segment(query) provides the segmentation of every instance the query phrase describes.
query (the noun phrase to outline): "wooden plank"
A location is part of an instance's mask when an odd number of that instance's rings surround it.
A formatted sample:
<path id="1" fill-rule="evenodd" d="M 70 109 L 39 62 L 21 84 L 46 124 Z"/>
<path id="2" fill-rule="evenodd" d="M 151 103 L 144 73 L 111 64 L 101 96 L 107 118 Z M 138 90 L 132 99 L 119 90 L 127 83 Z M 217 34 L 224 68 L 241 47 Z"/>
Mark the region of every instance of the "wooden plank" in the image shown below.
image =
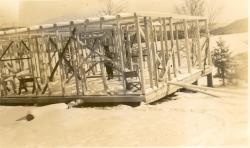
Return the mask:
<path id="1" fill-rule="evenodd" d="M 208 87 L 193 85 L 181 82 L 172 82 L 170 83 L 175 83 L 180 85 L 181 87 L 181 85 L 185 86 L 189 87 L 188 86 L 199 89 L 207 91 L 210 91 L 222 93 L 230 93 L 228 94 L 234 93 L 232 94 L 236 93 L 237 93 L 237 92 L 225 90 L 225 89 L 216 88 Z"/>
<path id="2" fill-rule="evenodd" d="M 76 95 L 79 95 L 80 94 L 79 83 L 79 78 L 78 80 L 79 72 L 78 74 L 79 69 L 77 69 L 77 59 L 76 50 L 78 50 L 74 40 L 71 42 L 72 51 L 71 49 L 72 59 L 71 57 L 72 62 L 73 72 L 75 79 Z M 75 35 L 71 37 L 75 38 L 77 36 Z"/>
<path id="3" fill-rule="evenodd" d="M 36 77 L 35 72 L 34 65 L 35 67 L 35 62 L 32 60 L 35 58 L 33 53 L 33 49 L 34 49 L 32 44 L 32 40 L 31 35 L 29 35 L 28 40 L 28 46 L 25 47 L 28 49 L 29 49 L 30 63 L 31 64 L 30 67 L 33 78 L 35 78 Z M 36 90 L 36 95 L 38 95 L 38 93 Z M 36 87 L 37 89 L 37 86 Z"/>
<path id="4" fill-rule="evenodd" d="M 46 50 L 46 46 L 44 40 L 45 42 L 44 37 L 45 39 L 44 35 L 44 31 L 42 29 L 41 33 L 41 37 L 40 40 L 41 48 L 40 46 L 42 57 L 41 55 L 42 61 L 43 76 L 43 81 L 40 82 L 43 84 L 45 83 L 47 78 L 48 78 L 48 72 L 47 74 L 48 69 L 47 62 L 48 62 L 46 56 L 47 58 Z"/>
<path id="5" fill-rule="evenodd" d="M 104 88 L 104 89 L 107 93 L 108 88 L 109 90 L 106 77 L 104 66 L 104 63 L 102 62 L 98 63 L 100 64 L 101 74 Z M 99 49 L 102 50 L 103 50 L 101 47 L 100 42 L 99 44 Z M 103 61 L 103 60 L 100 56 L 100 60 Z"/>
<path id="6" fill-rule="evenodd" d="M 212 65 L 212 61 L 210 47 L 210 37 L 209 24 L 207 19 L 205 22 L 205 30 L 206 30 L 208 45 L 207 43 L 208 48 L 207 46 L 208 50 L 208 56 L 207 54 L 208 58 L 208 65 L 212 66 L 210 65 Z"/>
<path id="7" fill-rule="evenodd" d="M 7 52 L 10 48 L 14 42 L 15 41 L 11 41 L 6 49 L 5 49 L 0 58 L 1 61 L 2 59 Z"/>
<path id="8" fill-rule="evenodd" d="M 196 35 L 197 49 L 198 55 L 197 59 L 198 57 L 198 62 L 199 68 L 202 68 L 201 57 L 202 57 L 201 52 L 200 36 L 200 31 L 199 22 L 197 18 L 196 23 Z"/>
<path id="9" fill-rule="evenodd" d="M 171 46 L 172 59 L 173 63 L 173 67 L 174 77 L 177 77 L 177 71 L 175 59 L 175 55 L 174 42 L 174 34 L 173 29 L 172 18 L 169 18 L 169 24 L 170 32 Z"/>
<path id="10" fill-rule="evenodd" d="M 44 63 L 46 63 L 44 67 L 45 69 L 45 83 L 49 84 L 48 85 L 48 94 L 50 97 L 51 93 L 51 90 L 49 82 L 49 76 L 48 76 L 50 72 L 50 69 L 52 69 L 51 63 L 49 63 L 50 57 L 50 51 L 49 46 L 50 45 L 46 45 L 46 40 L 47 41 L 44 35 L 43 31 L 42 31 L 41 35 L 43 46 L 42 44 L 42 48 L 43 48 L 46 55 L 44 59 L 46 62 Z M 49 44 L 49 42 L 47 42 L 47 44 Z"/>
<path id="11" fill-rule="evenodd" d="M 166 57 L 166 62 L 169 63 L 169 58 L 170 60 L 169 56 L 169 53 L 168 48 L 169 50 L 168 45 L 168 35 L 167 31 L 166 18 L 163 18 L 163 24 L 164 38 L 165 43 Z M 170 67 L 167 66 L 167 81 L 170 81 L 171 79 Z"/>
<path id="12" fill-rule="evenodd" d="M 24 96 L 6 97 L 1 97 L 0 102 L 0 104 L 5 104 L 3 105 L 12 104 L 28 104 L 32 105 L 37 104 L 45 104 L 64 103 L 68 103 L 74 100 L 79 99 L 86 103 L 127 103 L 131 102 L 138 103 L 143 101 L 144 100 L 144 96 L 132 95 L 128 95 L 126 96 L 34 96 L 30 97 Z"/>
<path id="13" fill-rule="evenodd" d="M 65 89 L 64 78 L 64 72 L 63 68 L 64 69 L 63 65 L 62 60 L 60 60 L 59 65 L 59 70 L 60 80 L 61 92 L 64 97 L 65 93 Z M 56 44 L 55 42 L 56 47 L 55 50 L 57 50 L 58 56 L 57 54 L 59 60 L 60 58 L 60 54 L 62 51 L 61 52 L 62 48 L 61 50 L 62 46 L 62 40 L 63 40 L 61 36 L 60 35 L 58 30 L 56 30 Z M 65 54 L 61 55 L 64 56 L 64 55 Z"/>
<path id="14" fill-rule="evenodd" d="M 141 42 L 140 27 L 139 21 L 139 17 L 135 15 L 135 21 L 136 31 L 137 41 L 139 53 L 139 64 L 140 70 L 141 84 L 141 88 L 142 94 L 145 94 L 145 79 L 144 74 L 143 59 L 143 54 Z"/>
<path id="15" fill-rule="evenodd" d="M 152 51 L 150 49 L 150 40 L 149 42 L 150 38 L 149 31 L 149 26 L 148 22 L 147 17 L 144 17 L 144 21 L 145 33 L 145 39 L 147 54 L 148 54 L 147 58 L 148 68 L 149 78 L 150 84 L 150 88 L 153 88 L 153 69 L 152 62 L 153 64 L 152 57 Z"/>
<path id="16" fill-rule="evenodd" d="M 33 37 L 31 41 L 31 46 L 32 44 L 31 49 L 32 53 L 34 58 L 33 59 L 35 64 L 36 76 L 37 77 L 41 77 L 40 74 L 40 68 L 38 54 L 36 50 L 36 37 Z"/>
<path id="17" fill-rule="evenodd" d="M 161 78 L 163 78 L 163 81 L 166 82 L 166 78 L 164 77 L 163 77 L 167 71 L 166 62 L 165 50 L 164 41 L 164 36 L 163 25 L 164 25 L 162 21 L 162 18 L 159 18 L 159 23 L 161 24 L 159 29 L 160 33 L 160 38 L 161 48 L 161 52 L 160 50 L 161 54 L 161 59 L 162 63 L 161 61 L 162 67 L 162 71 L 160 75 Z"/>
<path id="18" fill-rule="evenodd" d="M 179 37 L 178 24 L 176 24 L 175 27 L 176 43 L 177 52 L 178 66 L 181 67 L 181 63 L 180 52 L 179 41 Z"/>
<path id="19" fill-rule="evenodd" d="M 186 55 L 187 62 L 188 68 L 188 73 L 189 73 L 193 72 L 191 70 L 191 65 L 190 52 L 189 41 L 188 34 L 188 30 L 187 26 L 188 28 L 186 20 L 184 18 L 184 31 L 185 41 Z"/>
<path id="20" fill-rule="evenodd" d="M 128 68 L 127 64 L 128 62 L 128 58 L 126 53 L 125 42 L 124 35 L 125 33 L 123 28 L 121 27 L 123 26 L 119 27 L 122 29 L 120 31 L 121 35 L 121 44 L 123 55 L 124 69 Z"/>
<path id="21" fill-rule="evenodd" d="M 35 43 L 36 52 L 35 53 L 37 57 L 38 75 L 43 83 L 44 79 L 44 74 L 43 76 L 44 71 L 43 71 L 41 66 L 43 65 L 40 63 L 44 61 L 41 60 L 41 56 L 43 55 L 40 54 L 41 50 L 40 46 L 40 42 L 38 38 L 35 38 L 35 42 L 34 45 Z"/>
<path id="22" fill-rule="evenodd" d="M 51 54 L 50 54 L 52 46 L 51 45 L 49 41 L 50 36 L 49 38 L 48 36 L 48 38 L 46 38 L 47 43 L 46 46 L 47 50 L 48 64 L 49 68 L 48 69 L 49 74 L 48 75 L 53 71 L 53 68 L 52 63 L 49 63 L 52 61 Z"/>
<path id="23" fill-rule="evenodd" d="M 14 47 L 16 44 L 15 42 L 13 47 L 12 45 L 9 50 L 9 56 L 10 58 L 14 58 Z M 14 61 L 10 61 L 13 68 L 13 69 L 17 69 L 15 67 L 15 64 L 12 62 Z M 11 40 L 11 38 L 8 39 Z"/>
<path id="24" fill-rule="evenodd" d="M 79 74 L 81 77 L 81 82 L 80 80 L 81 86 L 80 84 L 81 90 L 81 95 L 84 95 L 85 93 L 86 79 L 85 70 L 85 66 L 81 66 L 78 71 L 79 71 L 80 74 Z M 79 65 L 82 59 L 84 59 L 83 49 L 83 45 L 82 47 L 78 42 L 79 39 L 80 41 L 79 35 L 77 35 L 76 38 L 77 39 L 76 42 L 74 42 L 77 46 L 77 53 L 78 61 L 76 67 L 76 68 L 80 66 Z"/>
<path id="25" fill-rule="evenodd" d="M 155 49 L 156 57 L 158 57 L 158 45 L 157 42 L 158 44 L 158 40 L 157 27 L 159 26 L 153 25 L 153 29 L 154 39 Z M 157 64 L 159 64 L 159 62 L 161 62 L 160 58 L 157 58 L 158 60 Z"/>
<path id="26" fill-rule="evenodd" d="M 195 91 L 205 94 L 215 97 L 219 97 L 220 96 L 213 94 L 215 93 L 205 91 L 208 89 L 204 89 L 204 87 L 201 88 L 201 87 L 195 85 L 191 85 L 184 83 L 174 82 L 170 82 L 167 84 L 179 86 L 185 88 L 189 90 Z"/>
<path id="27" fill-rule="evenodd" d="M 152 62 L 154 74 L 155 86 L 158 87 L 158 68 L 156 62 L 156 50 L 154 44 L 154 33 L 152 19 L 153 18 L 149 17 L 149 21 L 150 27 L 149 26 L 150 38 L 151 45 L 152 55 L 152 60 L 153 64 Z"/>
<path id="28" fill-rule="evenodd" d="M 124 69 L 125 69 L 124 65 L 124 61 L 123 48 L 121 36 L 122 38 L 123 34 L 121 34 L 121 26 L 119 21 L 119 17 L 117 15 L 117 23 L 116 21 L 117 29 L 117 34 L 115 36 L 117 40 L 117 45 L 116 43 L 117 47 L 117 52 L 118 52 L 120 56 L 119 58 L 120 58 L 121 69 L 122 73 L 121 71 L 122 79 L 123 89 L 124 95 L 126 92 L 126 85 L 124 77 Z"/>
<path id="29" fill-rule="evenodd" d="M 0 60 L 1 61 L 13 61 L 20 60 L 31 59 L 28 57 L 26 58 L 18 58 L 8 59 L 4 59 Z"/>
<path id="30" fill-rule="evenodd" d="M 128 58 L 130 59 L 128 59 L 130 64 L 130 68 L 132 72 L 134 70 L 132 56 L 132 49 L 130 45 L 131 45 L 131 35 L 128 33 L 127 41 L 128 47 L 127 46 L 128 50 L 129 56 Z M 128 27 L 127 30 L 128 31 Z"/>
<path id="31" fill-rule="evenodd" d="M 101 61 L 105 61 L 100 57 L 100 62 L 101 60 L 100 65 L 101 72 L 103 83 L 104 89 L 107 93 L 108 88 L 109 90 L 106 77 L 104 66 L 104 63 Z M 101 46 L 101 42 L 99 39 L 98 46 L 100 51 L 104 56 L 104 50 Z M 102 30 L 102 26 L 103 28 L 102 24 L 103 26 L 102 22 L 101 20 L 100 25 L 101 30 Z"/>

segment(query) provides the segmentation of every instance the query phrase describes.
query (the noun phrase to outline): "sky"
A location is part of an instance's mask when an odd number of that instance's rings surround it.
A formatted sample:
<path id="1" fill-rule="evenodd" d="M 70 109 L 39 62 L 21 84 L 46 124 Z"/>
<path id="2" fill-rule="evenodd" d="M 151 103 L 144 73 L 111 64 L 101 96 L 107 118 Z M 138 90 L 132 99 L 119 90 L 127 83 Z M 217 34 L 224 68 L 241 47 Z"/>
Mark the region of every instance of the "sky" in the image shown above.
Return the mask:
<path id="1" fill-rule="evenodd" d="M 37 24 L 52 23 L 58 21 L 62 21 L 76 19 L 81 19 L 86 17 L 97 16 L 105 4 L 105 0 L 0 0 L 0 26 L 10 26 L 14 25 L 25 26 L 29 26 Z M 219 23 L 229 22 L 238 19 L 247 17 L 248 13 L 248 4 L 247 0 L 208 0 L 209 3 L 216 7 L 220 10 L 219 15 L 217 19 Z M 113 0 L 116 1 L 122 1 L 126 6 L 126 11 L 130 12 L 141 11 L 149 11 L 168 12 L 175 13 L 175 6 L 181 4 L 185 0 L 125 0 Z"/>

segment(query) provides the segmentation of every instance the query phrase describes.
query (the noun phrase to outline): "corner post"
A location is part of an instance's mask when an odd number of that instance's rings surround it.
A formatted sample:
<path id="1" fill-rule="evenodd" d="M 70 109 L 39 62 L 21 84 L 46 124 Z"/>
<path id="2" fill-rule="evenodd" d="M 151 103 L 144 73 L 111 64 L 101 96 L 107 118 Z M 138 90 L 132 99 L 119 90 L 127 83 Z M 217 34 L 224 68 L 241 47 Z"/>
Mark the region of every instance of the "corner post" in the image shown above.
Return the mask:
<path id="1" fill-rule="evenodd" d="M 209 28 L 208 21 L 206 18 L 205 22 L 205 26 L 207 37 L 208 45 L 207 43 L 208 48 L 207 46 L 208 51 L 207 53 L 208 55 L 207 54 L 208 58 L 208 64 L 210 69 L 212 69 L 212 61 L 211 57 L 210 44 L 210 33 Z M 207 77 L 207 86 L 209 87 L 213 87 L 213 79 L 212 72 L 208 74 Z"/>
<path id="2" fill-rule="evenodd" d="M 141 84 L 141 89 L 143 96 L 145 93 L 145 88 L 144 77 L 144 73 L 143 60 L 143 56 L 142 49 L 141 40 L 140 29 L 139 18 L 135 13 L 134 15 L 135 19 L 136 31 L 137 41 L 139 53 L 139 64 L 140 68 Z"/>
<path id="3" fill-rule="evenodd" d="M 209 73 L 207 76 L 207 86 L 209 87 L 213 87 L 213 78 L 212 73 Z"/>
<path id="4" fill-rule="evenodd" d="M 208 42 L 207 47 L 208 45 L 208 54 L 207 52 L 208 56 L 207 54 L 208 58 L 208 65 L 210 65 L 211 67 L 212 63 L 211 55 L 210 48 L 210 33 L 209 28 L 208 21 L 206 18 L 205 23 L 206 33 Z"/>
<path id="5" fill-rule="evenodd" d="M 150 88 L 153 88 L 154 84 L 153 83 L 153 69 L 152 62 L 153 64 L 152 59 L 152 53 L 150 49 L 150 45 L 149 40 L 150 40 L 149 31 L 149 26 L 148 22 L 147 17 L 144 17 L 145 34 L 145 39 L 147 52 L 148 58 L 147 56 L 148 68 L 149 76 L 150 84 Z"/>

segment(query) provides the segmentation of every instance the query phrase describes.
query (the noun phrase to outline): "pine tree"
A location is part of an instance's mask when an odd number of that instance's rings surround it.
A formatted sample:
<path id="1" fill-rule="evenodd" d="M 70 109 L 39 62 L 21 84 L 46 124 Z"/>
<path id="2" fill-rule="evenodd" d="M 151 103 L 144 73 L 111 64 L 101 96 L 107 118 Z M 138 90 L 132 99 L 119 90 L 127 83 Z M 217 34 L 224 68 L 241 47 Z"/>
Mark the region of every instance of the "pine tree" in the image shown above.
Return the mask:
<path id="1" fill-rule="evenodd" d="M 218 42 L 217 40 L 217 47 L 214 49 L 213 54 L 213 62 L 215 67 L 217 67 L 217 73 L 218 77 L 222 78 L 223 81 L 223 85 L 225 85 L 225 81 L 228 76 L 232 70 L 232 61 L 231 52 L 229 50 L 228 46 L 226 46 L 225 41 L 224 42 L 221 38 Z"/>

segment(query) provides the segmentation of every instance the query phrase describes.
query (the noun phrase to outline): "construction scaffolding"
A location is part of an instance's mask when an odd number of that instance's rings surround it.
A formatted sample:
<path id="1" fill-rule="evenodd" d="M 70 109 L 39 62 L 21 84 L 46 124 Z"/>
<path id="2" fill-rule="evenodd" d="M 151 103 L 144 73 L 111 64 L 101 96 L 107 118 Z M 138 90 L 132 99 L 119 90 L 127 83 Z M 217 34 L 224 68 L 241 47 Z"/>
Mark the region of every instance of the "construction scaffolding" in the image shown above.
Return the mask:
<path id="1" fill-rule="evenodd" d="M 168 85 L 168 82 L 175 82 L 179 81 L 183 82 L 192 83 L 197 80 L 202 76 L 208 76 L 208 84 L 212 86 L 212 76 L 211 78 L 212 67 L 209 43 L 209 36 L 208 20 L 203 17 L 188 16 L 160 13 L 148 13 L 139 12 L 132 14 L 121 14 L 114 16 L 105 16 L 98 18 L 90 18 L 83 20 L 79 20 L 34 26 L 27 28 L 22 28 L 5 31 L 0 31 L 0 88 L 1 92 L 0 103 L 45 103 L 68 102 L 79 98 L 85 102 L 153 102 L 176 91 L 178 87 Z"/>

